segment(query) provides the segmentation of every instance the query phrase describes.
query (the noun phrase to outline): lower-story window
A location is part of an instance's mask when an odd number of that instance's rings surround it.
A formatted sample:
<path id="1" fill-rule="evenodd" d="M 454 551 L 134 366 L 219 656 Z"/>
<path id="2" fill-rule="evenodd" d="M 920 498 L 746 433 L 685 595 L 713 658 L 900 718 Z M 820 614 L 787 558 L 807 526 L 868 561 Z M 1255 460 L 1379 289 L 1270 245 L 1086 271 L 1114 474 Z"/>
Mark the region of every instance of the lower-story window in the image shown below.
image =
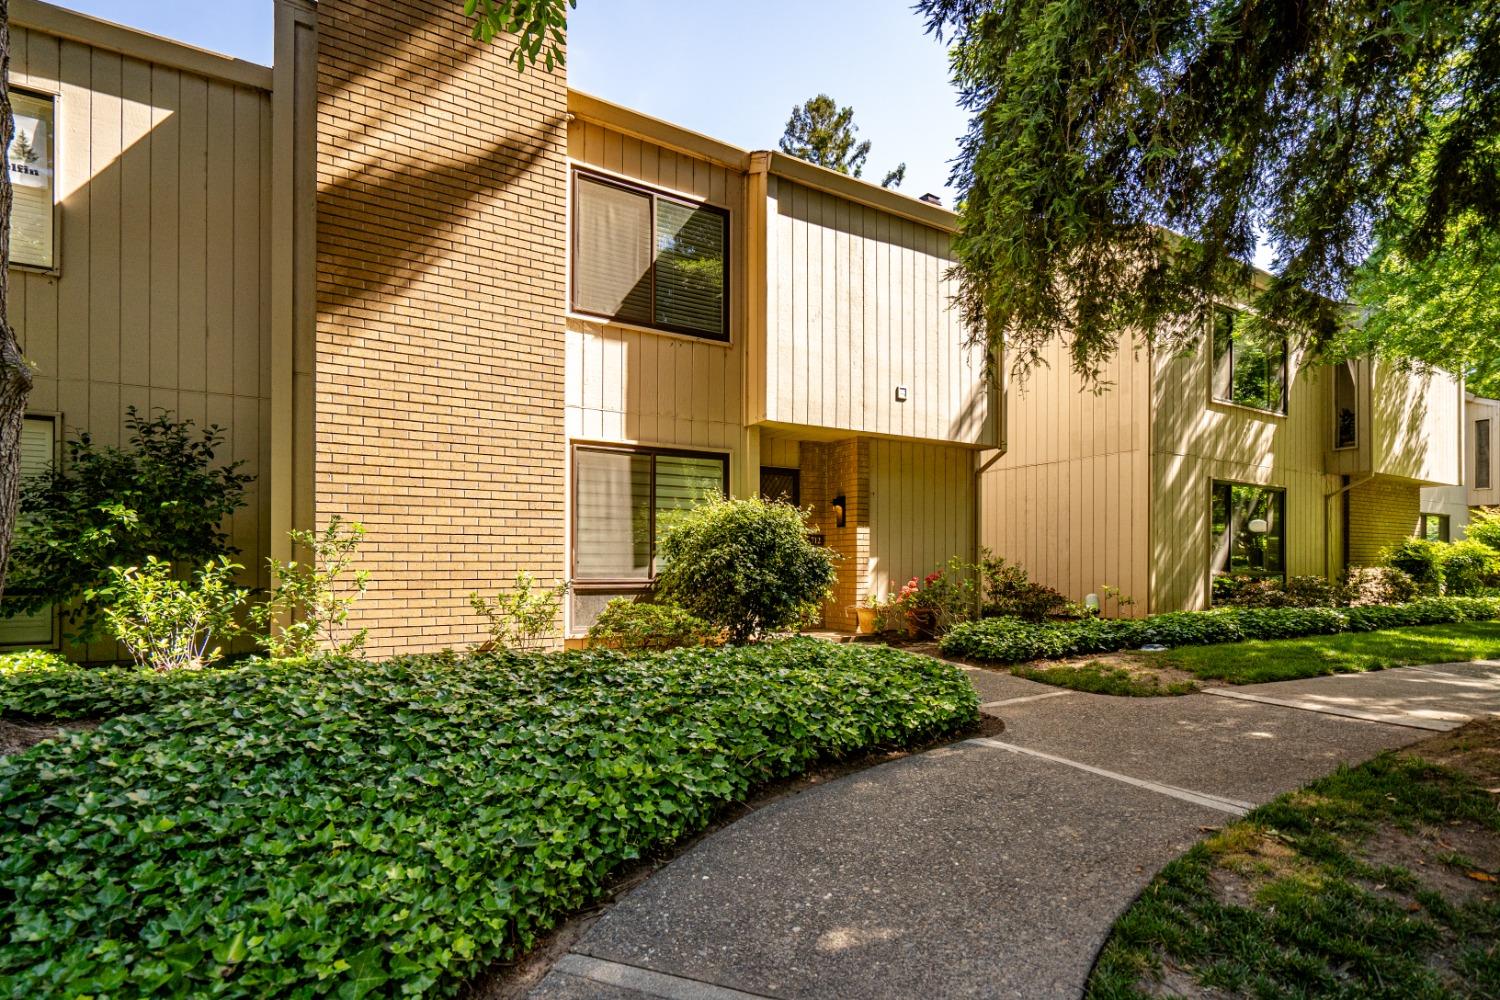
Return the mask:
<path id="1" fill-rule="evenodd" d="M 1285 577 L 1285 492 L 1279 489 L 1227 482 L 1214 482 L 1212 489 L 1212 547 L 1211 568 L 1215 574 L 1240 576 Z"/>
<path id="2" fill-rule="evenodd" d="M 49 605 L 29 612 L 18 614 L 6 614 L 4 608 L 0 606 L 0 647 L 15 646 L 53 646 L 56 642 L 55 609 Z M 23 480 L 42 473 L 53 463 L 56 449 L 56 421 L 51 417 L 27 416 L 23 422 L 20 453 L 20 474 Z M 5 603 L 14 607 L 14 596 L 8 594 Z M 24 518 L 25 514 L 23 509 L 19 515 Z"/>
<path id="3" fill-rule="evenodd" d="M 649 587 L 658 569 L 657 546 L 662 530 L 676 512 L 689 508 L 711 494 L 728 493 L 728 459 L 722 455 L 651 449 L 579 445 L 573 451 L 573 478 L 574 482 L 572 576 L 575 590 L 573 628 L 586 628 L 611 597 L 641 592 Z"/>
<path id="4" fill-rule="evenodd" d="M 1450 515 L 1433 513 L 1421 513 L 1419 520 L 1417 537 L 1433 541 L 1446 542 L 1450 541 Z"/>

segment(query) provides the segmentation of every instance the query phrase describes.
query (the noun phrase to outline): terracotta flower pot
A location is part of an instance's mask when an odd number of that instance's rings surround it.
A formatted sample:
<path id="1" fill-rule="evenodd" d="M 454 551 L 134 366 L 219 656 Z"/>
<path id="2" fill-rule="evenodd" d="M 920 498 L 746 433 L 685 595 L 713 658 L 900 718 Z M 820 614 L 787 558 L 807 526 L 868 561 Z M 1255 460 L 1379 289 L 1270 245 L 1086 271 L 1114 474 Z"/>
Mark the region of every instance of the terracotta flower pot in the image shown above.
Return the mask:
<path id="1" fill-rule="evenodd" d="M 858 606 L 854 608 L 857 620 L 856 633 L 868 635 L 876 632 L 877 613 L 876 609 L 866 606 Z"/>
<path id="2" fill-rule="evenodd" d="M 908 611 L 908 620 L 912 634 L 919 640 L 930 640 L 935 638 L 937 623 L 937 613 L 935 609 L 925 608 L 916 608 Z"/>

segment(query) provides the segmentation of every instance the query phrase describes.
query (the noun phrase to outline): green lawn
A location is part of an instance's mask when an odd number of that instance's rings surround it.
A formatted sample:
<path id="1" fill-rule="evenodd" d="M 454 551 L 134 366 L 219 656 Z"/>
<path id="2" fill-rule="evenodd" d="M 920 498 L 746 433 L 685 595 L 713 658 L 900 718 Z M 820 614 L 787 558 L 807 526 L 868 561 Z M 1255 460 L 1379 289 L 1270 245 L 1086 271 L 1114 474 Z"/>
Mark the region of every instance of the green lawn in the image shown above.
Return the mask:
<path id="1" fill-rule="evenodd" d="M 1469 775 L 1405 753 L 1384 755 L 1359 768 L 1344 770 L 1255 810 L 1167 866 L 1116 924 L 1087 987 L 1088 1000 L 1138 1000 L 1145 997 L 1430 998 L 1492 998 L 1500 995 L 1500 900 L 1494 851 L 1500 844 L 1500 815 L 1491 796 Z M 1489 754 L 1500 748 L 1500 728 L 1470 727 Z M 1438 753 L 1436 759 L 1454 767 L 1458 761 Z"/>
<path id="2" fill-rule="evenodd" d="M 1184 647 L 1141 657 L 1144 665 L 1181 670 L 1203 680 L 1223 681 L 1232 684 L 1251 684 L 1340 673 L 1368 671 L 1403 665 L 1465 661 L 1500 657 L 1500 622 L 1468 622 L 1281 640 L 1261 640 L 1206 646 Z"/>
<path id="3" fill-rule="evenodd" d="M 1085 692 L 1130 697 L 1148 697 L 1187 694 L 1199 689 L 1193 681 L 1170 681 L 1148 671 L 1134 671 L 1097 662 L 1078 665 L 1029 666 L 1019 665 L 1011 668 L 1012 675 L 1025 679 Z"/>

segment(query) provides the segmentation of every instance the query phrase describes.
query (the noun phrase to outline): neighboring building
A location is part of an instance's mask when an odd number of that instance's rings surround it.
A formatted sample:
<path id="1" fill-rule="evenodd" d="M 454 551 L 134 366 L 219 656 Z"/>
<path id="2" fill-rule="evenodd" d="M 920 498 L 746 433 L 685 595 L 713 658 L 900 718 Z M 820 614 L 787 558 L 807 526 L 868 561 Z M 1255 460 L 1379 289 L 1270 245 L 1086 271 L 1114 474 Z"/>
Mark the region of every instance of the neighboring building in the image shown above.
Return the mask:
<path id="1" fill-rule="evenodd" d="M 1459 540 L 1465 535 L 1471 512 L 1476 508 L 1500 505 L 1500 471 L 1496 435 L 1500 433 L 1500 401 L 1470 394 L 1465 397 L 1465 416 L 1460 432 L 1464 474 L 1461 484 L 1422 490 L 1421 516 L 1416 535 L 1436 540 Z"/>
<path id="2" fill-rule="evenodd" d="M 982 544 L 1026 566 L 1036 578 L 1077 599 L 1112 585 L 1135 599 L 1133 614 L 1208 606 L 1215 575 L 1338 575 L 1346 566 L 1371 564 L 1381 549 L 1416 530 L 1422 487 L 1460 482 L 1459 420 L 1463 387 L 1447 374 L 1408 375 L 1373 362 L 1305 367 L 1293 350 L 1262 350 L 1235 333 L 1236 309 L 1221 306 L 1202 319 L 1196 350 L 1178 356 L 1126 344 L 1103 375 L 1111 390 L 1092 394 L 1073 375 L 1059 346 L 1022 386 L 1010 387 L 1007 450 L 987 465 L 981 484 Z"/>
<path id="3" fill-rule="evenodd" d="M 256 476 L 248 506 L 231 525 L 247 585 L 266 586 L 265 556 L 291 557 L 287 532 L 344 516 L 367 526 L 361 561 L 373 584 L 355 613 L 375 655 L 460 645 L 483 637 L 466 597 L 507 587 L 519 571 L 573 583 L 565 630 L 578 636 L 610 597 L 649 588 L 661 516 L 712 491 L 786 497 L 812 510 L 816 528 L 843 558 L 827 624 L 852 627 L 852 605 L 987 544 L 1077 597 L 1113 583 L 1153 608 L 1203 605 L 1214 568 L 1319 573 L 1413 528 L 1418 485 L 1455 482 L 1456 387 L 1441 376 L 1425 387 L 1366 366 L 1350 370 L 1351 385 L 1237 348 L 1228 326 L 1192 359 L 1126 353 L 1112 364 L 1113 393 L 1080 397 L 1060 356 L 1009 401 L 986 381 L 983 349 L 966 345 L 952 297 L 951 211 L 772 152 L 749 152 L 566 88 L 564 73 L 514 72 L 504 46 L 473 43 L 459 5 L 416 0 L 276 0 L 276 67 L 247 64 L 29 0 L 11 0 L 12 71 L 20 130 L 10 311 L 38 375 L 23 463 L 38 469 L 78 430 L 120 444 L 126 408 L 165 409 L 228 429 L 224 456 Z M 57 644 L 53 615 L 0 624 L 0 642 Z M 1353 401 L 1352 443 L 1333 440 L 1335 392 Z M 1254 546 L 1243 541 L 1251 521 L 1267 522 Z M 109 659 L 110 643 L 69 652 Z"/>

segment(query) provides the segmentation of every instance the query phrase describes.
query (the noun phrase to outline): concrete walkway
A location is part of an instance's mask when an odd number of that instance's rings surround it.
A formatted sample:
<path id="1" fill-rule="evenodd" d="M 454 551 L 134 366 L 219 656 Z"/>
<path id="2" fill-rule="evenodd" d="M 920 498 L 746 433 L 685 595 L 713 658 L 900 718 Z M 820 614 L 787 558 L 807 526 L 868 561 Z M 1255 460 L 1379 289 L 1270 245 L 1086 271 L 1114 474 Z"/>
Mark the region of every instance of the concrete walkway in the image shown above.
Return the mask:
<path id="1" fill-rule="evenodd" d="M 1329 772 L 1483 713 L 1500 714 L 1500 662 L 1435 666 L 1233 689 L 1176 698 L 1116 698 L 1068 692 L 994 673 L 969 671 L 986 710 L 1005 719 L 1006 732 L 886 764 L 776 802 L 704 840 L 622 899 L 595 924 L 531 995 L 540 1000 L 735 1000 L 739 998 L 1077 997 L 1113 922 L 1164 863 L 1247 808 Z"/>

